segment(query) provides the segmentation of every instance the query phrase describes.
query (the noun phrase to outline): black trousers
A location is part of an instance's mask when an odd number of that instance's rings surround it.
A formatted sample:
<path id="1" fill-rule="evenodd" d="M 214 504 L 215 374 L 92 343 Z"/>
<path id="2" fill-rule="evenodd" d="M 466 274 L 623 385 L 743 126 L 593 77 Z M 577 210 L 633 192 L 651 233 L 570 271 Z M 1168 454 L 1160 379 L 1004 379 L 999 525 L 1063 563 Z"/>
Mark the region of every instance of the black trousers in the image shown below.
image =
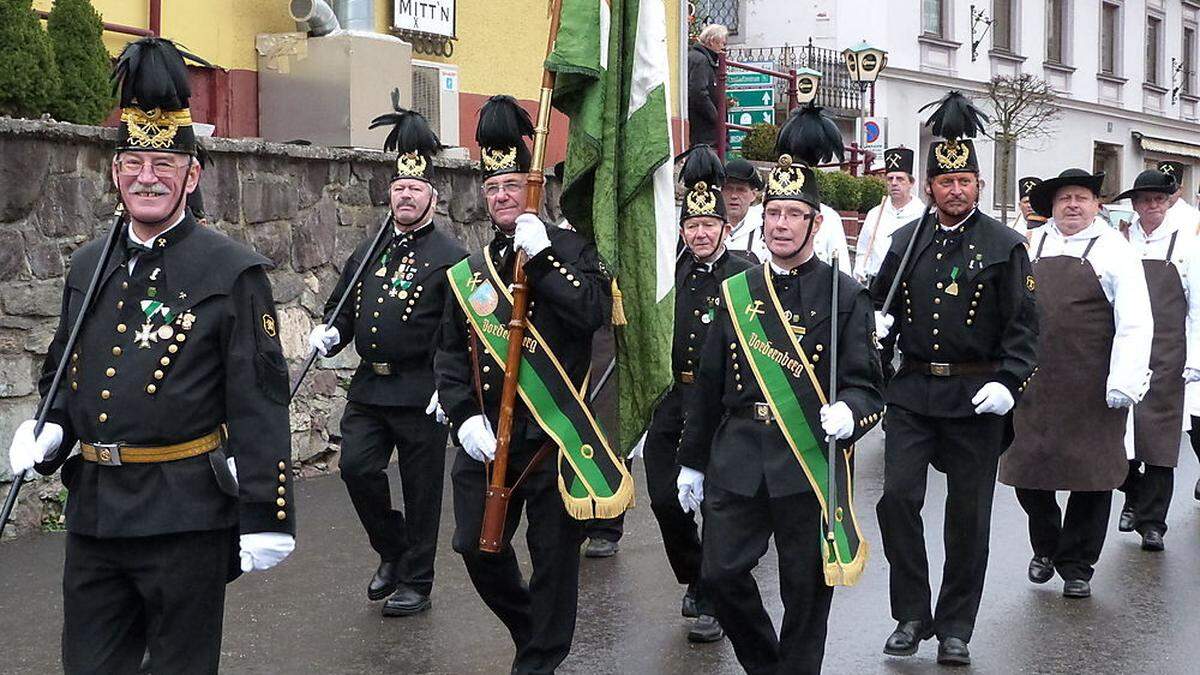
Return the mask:
<path id="1" fill-rule="evenodd" d="M 1188 432 L 1190 443 L 1199 461 L 1200 459 L 1200 417 L 1196 416 L 1191 416 L 1191 426 Z"/>
<path id="2" fill-rule="evenodd" d="M 593 519 L 586 522 L 585 531 L 587 538 L 592 539 L 601 539 L 615 543 L 619 541 L 623 537 L 625 514 L 623 513 L 615 518 L 603 519 Z"/>
<path id="3" fill-rule="evenodd" d="M 218 673 L 219 667 L 225 592 L 235 540 L 232 530 L 214 530 L 143 537 L 102 539 L 76 534 L 67 534 L 64 563 L 62 656 L 64 673 L 136 673 L 147 648 L 156 673 Z"/>
<path id="4" fill-rule="evenodd" d="M 1091 580 L 1095 565 L 1100 555 L 1106 536 L 1112 499 L 1112 491 L 1091 491 L 1069 492 L 1065 516 L 1057 503 L 1054 491 L 1017 488 L 1016 492 L 1019 503 L 1028 515 L 1030 536 L 1034 555 L 1051 558 L 1059 575 L 1065 580 Z"/>
<path id="5" fill-rule="evenodd" d="M 764 486 L 754 498 L 738 495 L 706 482 L 704 508 L 704 539 L 702 575 L 715 603 L 716 615 L 729 638 L 741 666 L 752 675 L 764 674 L 797 675 L 821 672 L 833 589 L 825 584 L 820 550 L 821 518 L 819 502 L 811 491 L 776 498 L 768 497 Z M 777 548 L 780 590 L 785 612 L 778 637 L 763 604 L 752 572 L 766 552 L 772 534 Z"/>
<path id="6" fill-rule="evenodd" d="M 692 586 L 696 591 L 699 612 L 712 615 L 714 610 L 709 599 L 702 589 L 701 578 L 702 548 L 699 528 L 695 514 L 683 511 L 678 502 L 677 478 L 679 471 L 676 458 L 682 427 L 681 395 L 676 389 L 666 397 L 655 412 L 644 444 L 643 455 L 647 487 L 651 508 L 660 529 L 667 558 L 678 583 Z"/>
<path id="7" fill-rule="evenodd" d="M 497 554 L 481 553 L 478 549 L 484 506 L 484 494 L 487 478 L 484 465 L 459 450 L 451 472 L 456 526 L 453 541 L 454 550 L 461 554 L 473 585 L 483 601 L 508 629 L 516 648 L 512 669 L 515 674 L 553 673 L 570 652 L 576 620 L 580 555 L 580 546 L 583 540 L 583 524 L 567 515 L 558 487 L 558 477 L 552 454 L 513 494 L 506 515 L 503 550 Z M 524 582 L 511 542 L 524 509 L 527 516 L 526 540 L 533 569 L 528 585 Z M 510 484 L 523 470 L 536 450 L 529 442 L 514 446 L 509 465 Z"/>
<path id="8" fill-rule="evenodd" d="M 992 415 L 952 418 L 919 415 L 891 405 L 886 412 L 884 491 L 877 507 L 885 554 L 890 566 L 890 598 L 893 618 L 898 621 L 931 620 L 938 638 L 954 637 L 970 641 L 983 590 L 989 551 L 990 521 L 999 456 L 1004 449 L 1005 417 Z M 941 586 L 935 611 L 930 611 L 931 593 L 921 511 L 925 500 L 927 475 L 930 465 L 945 474 L 947 483 L 943 536 L 946 555 Z"/>
<path id="9" fill-rule="evenodd" d="M 433 585 L 435 557 L 441 509 L 448 430 L 420 408 L 379 406 L 348 402 L 341 423 L 342 436 L 340 474 L 372 547 L 384 561 L 401 561 L 404 582 L 416 591 L 428 595 Z M 387 470 L 393 451 L 396 452 L 404 504 L 404 512 L 393 509 Z"/>
<path id="10" fill-rule="evenodd" d="M 1126 497 L 1124 509 L 1133 511 L 1135 518 L 1135 530 L 1142 534 L 1153 530 L 1163 534 L 1167 531 L 1166 519 L 1174 489 L 1174 468 L 1145 464 L 1136 460 L 1130 460 L 1128 473 L 1125 482 L 1120 488 Z"/>

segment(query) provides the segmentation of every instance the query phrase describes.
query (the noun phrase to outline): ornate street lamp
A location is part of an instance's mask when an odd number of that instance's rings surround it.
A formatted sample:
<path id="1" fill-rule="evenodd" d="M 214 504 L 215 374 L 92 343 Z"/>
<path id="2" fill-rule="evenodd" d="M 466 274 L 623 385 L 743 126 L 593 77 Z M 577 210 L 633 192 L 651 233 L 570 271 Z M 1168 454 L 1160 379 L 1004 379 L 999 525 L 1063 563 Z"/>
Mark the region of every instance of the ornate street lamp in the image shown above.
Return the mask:
<path id="1" fill-rule="evenodd" d="M 822 76 L 821 72 L 811 68 L 804 67 L 796 70 L 796 79 L 797 101 L 801 105 L 809 103 L 816 97 Z"/>

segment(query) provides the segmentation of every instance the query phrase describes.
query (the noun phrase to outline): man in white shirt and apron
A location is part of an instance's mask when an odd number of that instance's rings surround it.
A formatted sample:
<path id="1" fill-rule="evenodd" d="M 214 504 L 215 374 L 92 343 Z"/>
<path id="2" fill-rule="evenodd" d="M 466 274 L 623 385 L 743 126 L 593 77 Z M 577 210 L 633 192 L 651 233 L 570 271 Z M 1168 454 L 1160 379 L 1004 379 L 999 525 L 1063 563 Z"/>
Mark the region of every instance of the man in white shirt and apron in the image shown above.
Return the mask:
<path id="1" fill-rule="evenodd" d="M 726 239 L 725 245 L 731 251 L 757 262 L 765 261 L 769 256 L 761 231 L 763 223 L 763 206 L 757 201 L 764 184 L 755 167 L 747 160 L 740 158 L 734 158 L 725 163 L 725 181 L 721 189 L 728 220 L 732 228 Z"/>
<path id="2" fill-rule="evenodd" d="M 1163 551 L 1166 520 L 1174 485 L 1174 472 L 1179 452 L 1179 430 L 1183 428 L 1185 372 L 1189 351 L 1193 353 L 1192 368 L 1187 371 L 1193 379 L 1200 380 L 1195 348 L 1189 350 L 1188 335 L 1197 336 L 1186 327 L 1200 321 L 1200 268 L 1196 267 L 1196 236 L 1166 218 L 1171 196 L 1179 189 L 1176 181 L 1168 174 L 1151 168 L 1138 175 L 1132 188 L 1118 196 L 1117 200 L 1129 198 L 1138 217 L 1125 233 L 1141 259 L 1152 303 L 1154 335 L 1150 364 L 1153 373 L 1147 397 L 1132 411 L 1132 435 L 1126 437 L 1129 472 L 1122 488 L 1127 497 L 1119 522 L 1119 531 L 1138 531 L 1142 537 L 1142 549 L 1149 551 Z"/>
<path id="3" fill-rule="evenodd" d="M 869 287 L 879 270 L 884 258 L 891 246 L 892 236 L 897 229 L 921 217 L 925 209 L 925 203 L 913 196 L 914 176 L 914 150 L 902 147 L 884 150 L 885 179 L 888 190 L 888 197 L 867 213 L 864 224 L 858 236 L 853 274 L 858 281 Z"/>
<path id="4" fill-rule="evenodd" d="M 1048 582 L 1056 571 L 1064 580 L 1063 596 L 1082 599 L 1091 596 L 1090 580 L 1105 540 L 1113 491 L 1124 482 L 1128 469 L 1124 444 L 1127 410 L 1143 399 L 1149 386 L 1149 366 L 1154 324 L 1145 277 L 1135 249 L 1100 217 L 1099 193 L 1104 174 L 1091 175 L 1081 169 L 1069 169 L 1033 189 L 1029 200 L 1038 213 L 1053 213 L 1053 220 L 1032 238 L 1033 275 L 1026 283 L 1037 288 L 1039 299 L 1038 371 L 1024 384 L 1024 396 L 1014 415 L 1015 439 L 1000 461 L 999 481 L 1015 487 L 1017 498 L 1028 516 L 1033 556 L 1027 573 L 1031 582 Z M 1055 498 L 1058 490 L 1070 491 L 1065 517 Z"/>
<path id="5" fill-rule="evenodd" d="M 1176 189 L 1170 197 L 1170 203 L 1165 222 L 1171 225 L 1178 226 L 1181 230 L 1185 230 L 1190 234 L 1200 234 L 1200 211 L 1183 199 L 1183 182 L 1188 166 L 1180 162 L 1163 160 L 1157 163 L 1156 170 L 1170 177 L 1175 181 Z"/>

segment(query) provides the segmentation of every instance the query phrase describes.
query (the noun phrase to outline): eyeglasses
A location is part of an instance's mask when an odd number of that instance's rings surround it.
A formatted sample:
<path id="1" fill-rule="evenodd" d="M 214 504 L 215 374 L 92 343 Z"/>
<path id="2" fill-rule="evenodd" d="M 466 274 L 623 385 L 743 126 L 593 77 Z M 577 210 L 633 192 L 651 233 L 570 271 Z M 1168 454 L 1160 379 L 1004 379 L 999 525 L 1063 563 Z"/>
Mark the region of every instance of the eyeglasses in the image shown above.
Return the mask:
<path id="1" fill-rule="evenodd" d="M 517 182 L 507 182 L 499 184 L 485 185 L 483 189 L 485 196 L 490 197 L 496 196 L 502 191 L 509 195 L 515 195 L 525 188 L 525 184 Z"/>
<path id="2" fill-rule="evenodd" d="M 141 174 L 146 162 L 141 158 L 130 156 L 117 158 L 116 163 L 119 174 L 126 176 L 137 176 Z M 150 163 L 152 172 L 159 178 L 167 178 L 174 177 L 181 166 L 168 159 L 156 159 Z"/>

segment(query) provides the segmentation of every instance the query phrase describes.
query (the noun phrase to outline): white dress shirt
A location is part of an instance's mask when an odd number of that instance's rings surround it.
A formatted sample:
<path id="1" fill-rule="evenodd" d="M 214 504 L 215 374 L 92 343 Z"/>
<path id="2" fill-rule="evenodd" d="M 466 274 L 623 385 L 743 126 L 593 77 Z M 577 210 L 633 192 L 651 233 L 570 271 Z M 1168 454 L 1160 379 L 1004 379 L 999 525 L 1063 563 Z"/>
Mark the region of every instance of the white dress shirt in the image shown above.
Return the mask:
<path id="1" fill-rule="evenodd" d="M 1092 240 L 1096 240 L 1086 259 L 1098 277 L 1105 296 L 1112 305 L 1115 325 L 1115 332 L 1106 387 L 1107 391 L 1119 391 L 1137 403 L 1143 399 L 1149 387 L 1149 362 L 1154 330 L 1149 295 L 1140 256 L 1132 244 L 1102 219 L 1097 218 L 1086 229 L 1066 237 L 1052 221 L 1040 229 L 1031 242 L 1031 254 L 1046 258 L 1054 256 L 1082 257 Z M 1069 334 L 1051 339 L 1070 339 Z"/>
<path id="2" fill-rule="evenodd" d="M 761 261 L 767 260 L 769 255 L 762 232 L 764 208 L 762 204 L 755 204 L 750 206 L 741 222 L 733 225 L 731 232 L 725 240 L 726 247 L 731 250 L 752 253 Z"/>
<path id="3" fill-rule="evenodd" d="M 877 274 L 892 242 L 892 237 L 895 231 L 923 215 L 926 205 L 914 196 L 902 207 L 896 208 L 890 198 L 870 210 L 865 217 L 865 221 L 857 239 L 853 275 L 860 280 Z"/>
<path id="4" fill-rule="evenodd" d="M 1180 198 L 1169 208 L 1162 227 L 1170 225 L 1179 228 L 1185 232 L 1194 235 L 1200 234 L 1200 210 L 1187 203 L 1184 199 Z"/>
<path id="5" fill-rule="evenodd" d="M 835 249 L 838 253 L 840 270 L 848 273 L 851 269 L 848 246 L 842 220 L 838 212 L 827 205 L 821 204 L 820 212 L 823 217 L 821 228 L 814 237 L 814 254 L 823 262 L 830 263 Z"/>

